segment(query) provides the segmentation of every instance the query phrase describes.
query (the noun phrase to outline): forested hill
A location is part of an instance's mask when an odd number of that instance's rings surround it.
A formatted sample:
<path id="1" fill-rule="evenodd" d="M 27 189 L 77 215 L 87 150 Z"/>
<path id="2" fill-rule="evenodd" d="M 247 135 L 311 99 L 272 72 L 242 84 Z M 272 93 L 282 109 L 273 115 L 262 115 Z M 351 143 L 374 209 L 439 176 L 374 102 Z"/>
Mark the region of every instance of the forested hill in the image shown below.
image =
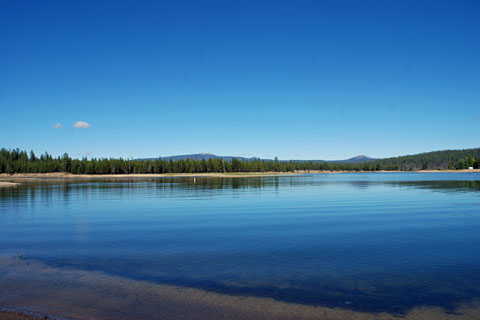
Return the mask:
<path id="1" fill-rule="evenodd" d="M 3 147 L 0 151 L 0 173 L 30 173 L 69 172 L 75 174 L 121 174 L 178 173 L 239 172 L 292 172 L 297 170 L 364 171 L 371 171 L 392 170 L 405 171 L 427 169 L 453 169 L 480 168 L 480 148 L 459 150 L 449 150 L 383 159 L 359 163 L 326 162 L 320 161 L 286 161 L 254 159 L 241 161 L 235 158 L 224 160 L 220 158 L 213 158 L 197 160 L 190 159 L 168 160 L 160 158 L 153 160 L 139 160 L 96 158 L 71 159 L 67 153 L 60 157 L 54 157 L 46 153 L 39 156 L 35 155 L 33 151 L 29 153 L 18 149 L 8 150 Z"/>
<path id="2" fill-rule="evenodd" d="M 395 167 L 399 170 L 439 169 L 437 168 L 448 169 L 464 169 L 475 166 L 475 161 L 477 161 L 477 168 L 480 157 L 480 148 L 473 148 L 475 149 L 452 150 L 448 150 L 429 152 L 417 154 L 381 159 L 374 162 L 382 167 Z"/>

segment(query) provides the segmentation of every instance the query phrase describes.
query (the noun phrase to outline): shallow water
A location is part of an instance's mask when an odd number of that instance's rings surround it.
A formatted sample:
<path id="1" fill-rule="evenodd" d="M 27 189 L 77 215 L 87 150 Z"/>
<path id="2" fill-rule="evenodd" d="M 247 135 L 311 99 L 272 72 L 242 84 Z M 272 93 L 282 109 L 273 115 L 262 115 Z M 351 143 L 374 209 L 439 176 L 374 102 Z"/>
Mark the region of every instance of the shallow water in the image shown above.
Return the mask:
<path id="1" fill-rule="evenodd" d="M 24 182 L 20 187 L 0 189 L 0 255 L 8 260 L 13 257 L 57 270 L 92 272 L 160 285 L 172 285 L 237 296 L 263 297 L 296 304 L 340 308 L 363 312 L 384 312 L 403 315 L 418 307 L 440 307 L 453 314 L 461 305 L 480 299 L 480 173 L 358 173 L 246 178 L 181 178 L 57 180 Z M 9 263 L 9 272 L 0 273 L 3 285 L 16 275 Z M 0 302 L 5 307 L 14 307 L 2 292 Z M 9 286 L 9 295 L 15 294 L 19 287 Z"/>

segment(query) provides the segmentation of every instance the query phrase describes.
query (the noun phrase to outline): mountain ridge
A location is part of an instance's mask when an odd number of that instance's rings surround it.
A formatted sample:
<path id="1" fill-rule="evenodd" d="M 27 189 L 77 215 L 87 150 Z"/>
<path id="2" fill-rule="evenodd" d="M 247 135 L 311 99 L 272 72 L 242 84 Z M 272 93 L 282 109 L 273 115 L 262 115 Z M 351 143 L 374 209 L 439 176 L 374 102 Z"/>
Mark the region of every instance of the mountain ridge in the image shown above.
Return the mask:
<path id="1" fill-rule="evenodd" d="M 193 160 L 198 160 L 221 159 L 225 161 L 231 161 L 232 159 L 236 159 L 242 161 L 250 161 L 257 160 L 270 161 L 274 161 L 274 159 L 264 159 L 257 157 L 226 156 L 211 154 L 213 153 L 205 153 L 200 153 L 189 154 L 179 155 L 175 155 L 162 157 L 152 158 L 140 158 L 134 160 L 145 161 L 151 161 L 159 159 L 166 160 L 171 160 L 173 161 L 190 159 Z M 318 162 L 341 163 L 361 163 L 379 160 L 381 159 L 376 158 L 371 158 L 367 156 L 363 155 L 359 155 L 354 157 L 346 159 L 340 160 L 322 160 L 318 159 L 312 160 L 278 160 L 282 162 L 288 161 L 303 162 Z"/>

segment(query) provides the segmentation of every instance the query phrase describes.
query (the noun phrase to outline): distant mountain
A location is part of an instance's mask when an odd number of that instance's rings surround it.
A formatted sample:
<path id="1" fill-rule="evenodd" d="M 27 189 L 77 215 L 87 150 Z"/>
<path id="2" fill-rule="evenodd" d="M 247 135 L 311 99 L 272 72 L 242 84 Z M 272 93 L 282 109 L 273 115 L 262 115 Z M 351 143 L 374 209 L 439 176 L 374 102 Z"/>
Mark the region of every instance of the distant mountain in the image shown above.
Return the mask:
<path id="1" fill-rule="evenodd" d="M 349 164 L 356 164 L 361 163 L 372 162 L 380 159 L 375 158 L 371 158 L 367 156 L 361 155 L 347 159 L 343 160 L 296 160 L 294 161 L 301 162 L 311 162 L 315 163 L 324 162 L 330 163 Z"/>
<path id="2" fill-rule="evenodd" d="M 254 157 L 250 158 L 234 156 L 220 156 L 209 153 L 198 153 L 196 154 L 177 155 L 171 156 L 161 157 L 161 159 L 170 161 L 170 159 L 174 161 L 181 160 L 191 159 L 192 160 L 199 160 L 206 159 L 204 160 L 213 159 L 217 159 L 219 158 L 226 161 L 230 161 L 235 158 L 241 161 L 251 161 L 257 159 L 259 159 Z M 142 158 L 140 159 L 136 159 L 139 160 L 156 160 L 159 158 Z"/>
<path id="3" fill-rule="evenodd" d="M 209 153 L 198 153 L 194 154 L 178 155 L 171 156 L 161 157 L 161 159 L 169 161 L 171 158 L 173 161 L 190 159 L 195 160 L 199 160 L 206 159 L 204 160 L 213 159 L 217 159 L 219 158 L 225 161 L 230 161 L 234 158 L 241 161 L 251 161 L 260 159 L 266 161 L 273 161 L 273 159 L 262 159 L 255 157 L 245 158 L 247 157 L 231 156 L 221 156 Z M 378 159 L 368 157 L 363 155 L 358 156 L 343 160 L 293 160 L 299 162 L 318 162 L 341 163 L 363 163 L 378 160 Z M 142 158 L 137 160 L 145 161 L 150 160 L 156 160 L 159 158 Z M 282 161 L 290 161 L 288 160 L 279 160 Z"/>
<path id="4" fill-rule="evenodd" d="M 367 156 L 363 155 L 359 155 L 345 160 L 325 161 L 327 162 L 342 163 L 362 163 L 374 161 L 379 160 L 378 158 L 371 158 Z"/>

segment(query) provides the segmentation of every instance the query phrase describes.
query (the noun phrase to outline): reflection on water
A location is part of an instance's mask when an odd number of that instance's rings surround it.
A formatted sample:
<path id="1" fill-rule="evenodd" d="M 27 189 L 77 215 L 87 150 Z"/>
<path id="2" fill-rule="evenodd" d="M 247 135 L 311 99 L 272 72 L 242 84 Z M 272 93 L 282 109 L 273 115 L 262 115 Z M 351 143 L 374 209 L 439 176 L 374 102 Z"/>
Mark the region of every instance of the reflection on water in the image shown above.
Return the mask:
<path id="1" fill-rule="evenodd" d="M 453 192 L 480 192 L 480 181 L 456 181 L 454 180 L 450 181 L 446 181 L 411 181 L 389 182 L 389 183 L 396 186 L 403 186 L 416 188 L 421 189 L 426 189 L 432 191 L 441 191 L 446 193 Z"/>
<path id="2" fill-rule="evenodd" d="M 368 174 L 338 174 L 244 178 L 195 178 L 45 180 L 24 182 L 20 187 L 0 189 L 0 255 L 40 262 L 60 270 L 84 270 L 155 283 L 191 287 L 224 294 L 271 298 L 288 302 L 369 312 L 386 312 L 402 315 L 419 306 L 439 306 L 451 312 L 458 309 L 459 305 L 480 297 L 480 174 L 383 174 Z"/>

